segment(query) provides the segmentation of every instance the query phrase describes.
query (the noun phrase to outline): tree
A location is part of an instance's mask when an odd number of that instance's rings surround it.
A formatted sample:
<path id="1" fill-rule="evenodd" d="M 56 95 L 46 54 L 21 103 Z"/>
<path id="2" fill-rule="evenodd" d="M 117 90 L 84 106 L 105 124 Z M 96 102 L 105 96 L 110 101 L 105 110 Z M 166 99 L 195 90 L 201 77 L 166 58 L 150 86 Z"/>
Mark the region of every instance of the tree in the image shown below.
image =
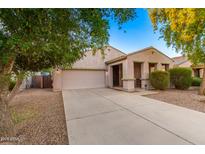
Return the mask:
<path id="1" fill-rule="evenodd" d="M 58 67 L 70 67 L 74 62 L 82 57 L 87 49 L 102 49 L 108 42 L 109 35 L 108 31 L 109 27 L 109 19 L 111 18 L 118 22 L 120 28 L 123 23 L 128 21 L 134 19 L 136 14 L 134 9 L 1 9 L 0 12 L 0 84 L 0 136 L 4 135 L 5 136 L 15 134 L 12 130 L 12 122 L 8 106 L 8 103 L 15 94 L 22 80 L 22 73 L 29 71 L 41 71 L 42 69 Z M 12 73 L 17 74 L 17 84 L 10 94 L 8 88 L 9 86 L 9 79 Z"/>
<path id="2" fill-rule="evenodd" d="M 187 9 L 183 8 L 185 9 L 149 9 L 149 14 L 155 31 L 159 29 L 161 36 L 166 42 L 168 46 L 172 46 L 174 48 L 179 52 L 180 51 L 185 55 L 195 64 L 201 64 L 201 63 L 205 65 L 205 9 L 190 9 L 192 8 Z M 204 70 L 203 78 L 199 92 L 200 96 L 205 94 L 205 67 Z"/>

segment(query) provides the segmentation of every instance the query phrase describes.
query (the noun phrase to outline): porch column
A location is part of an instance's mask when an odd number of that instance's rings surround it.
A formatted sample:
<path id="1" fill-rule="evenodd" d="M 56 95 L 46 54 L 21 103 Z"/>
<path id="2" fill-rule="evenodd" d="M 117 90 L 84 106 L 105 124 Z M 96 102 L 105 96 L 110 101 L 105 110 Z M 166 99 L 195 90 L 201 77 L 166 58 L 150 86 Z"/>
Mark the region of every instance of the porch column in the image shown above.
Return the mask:
<path id="1" fill-rule="evenodd" d="M 108 75 L 107 73 L 108 79 L 108 87 L 113 87 L 113 75 L 112 66 L 110 65 L 108 65 Z"/>
<path id="2" fill-rule="evenodd" d="M 202 69 L 204 68 L 200 69 L 200 78 L 203 78 L 203 75 L 204 71 L 203 73 L 204 69 Z"/>
<path id="3" fill-rule="evenodd" d="M 142 72 L 141 77 L 142 75 L 141 82 L 141 87 L 145 89 L 149 87 L 149 66 L 148 62 L 144 62 L 142 65 Z"/>
<path id="4" fill-rule="evenodd" d="M 52 76 L 53 80 L 53 91 L 62 91 L 62 70 L 58 69 L 55 69 Z"/>
<path id="5" fill-rule="evenodd" d="M 123 66 L 123 89 L 127 90 L 125 91 L 130 91 L 130 92 L 135 90 L 135 86 L 134 85 L 135 81 L 134 76 L 134 63 L 132 61 L 128 61 L 128 59 L 124 61 L 123 64 L 124 68 Z"/>
<path id="6" fill-rule="evenodd" d="M 122 87 L 123 85 L 122 78 L 123 78 L 122 65 L 124 64 L 120 64 L 119 67 L 119 86 Z"/>
<path id="7" fill-rule="evenodd" d="M 162 67 L 161 63 L 157 63 L 157 70 L 161 70 L 162 68 Z"/>

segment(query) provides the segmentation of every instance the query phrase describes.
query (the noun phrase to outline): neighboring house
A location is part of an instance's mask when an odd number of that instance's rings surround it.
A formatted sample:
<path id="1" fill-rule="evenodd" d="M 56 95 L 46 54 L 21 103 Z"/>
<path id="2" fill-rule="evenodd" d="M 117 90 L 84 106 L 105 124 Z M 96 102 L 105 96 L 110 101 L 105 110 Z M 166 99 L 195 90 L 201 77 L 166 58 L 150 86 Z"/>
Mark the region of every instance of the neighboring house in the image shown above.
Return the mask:
<path id="1" fill-rule="evenodd" d="M 198 77 L 202 78 L 203 76 L 203 71 L 204 65 L 193 65 L 191 61 L 189 60 L 188 59 L 186 56 L 181 56 L 172 58 L 174 61 L 174 67 L 187 67 L 192 69 L 192 76 L 194 77 Z"/>
<path id="2" fill-rule="evenodd" d="M 100 52 L 98 52 L 93 56 L 92 51 L 88 51 L 82 59 L 78 61 L 73 65 L 72 69 L 66 70 L 56 70 L 53 75 L 53 86 L 54 90 L 71 89 L 93 88 L 104 87 L 108 87 L 113 88 L 117 87 L 127 91 L 135 91 L 136 88 L 145 88 L 145 89 L 150 87 L 149 80 L 149 75 L 152 71 L 157 70 L 167 70 L 173 67 L 174 63 L 172 59 L 153 47 L 149 47 L 129 54 L 126 54 L 115 48 L 111 46 L 107 46 L 104 52 L 105 53 L 104 58 Z"/>

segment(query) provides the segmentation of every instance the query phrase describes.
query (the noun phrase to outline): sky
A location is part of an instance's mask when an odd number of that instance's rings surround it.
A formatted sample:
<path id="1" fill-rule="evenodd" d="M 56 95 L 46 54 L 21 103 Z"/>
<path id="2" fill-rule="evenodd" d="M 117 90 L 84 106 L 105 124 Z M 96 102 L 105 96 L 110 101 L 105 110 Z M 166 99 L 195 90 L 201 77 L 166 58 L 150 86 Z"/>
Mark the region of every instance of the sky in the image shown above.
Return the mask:
<path id="1" fill-rule="evenodd" d="M 152 46 L 156 48 L 165 54 L 170 57 L 180 56 L 180 54 L 170 47 L 169 48 L 166 46 L 166 42 L 162 39 L 158 39 L 160 35 L 159 32 L 154 32 L 153 29 L 148 13 L 146 9 L 137 9 L 137 17 L 135 20 L 127 22 L 128 23 L 123 24 L 123 29 L 119 30 L 119 27 L 116 22 L 112 21 L 110 21 L 110 28 L 109 33 L 110 35 L 109 44 L 114 47 L 126 53 L 130 53 L 148 47 Z M 126 32 L 123 31 L 125 30 Z"/>

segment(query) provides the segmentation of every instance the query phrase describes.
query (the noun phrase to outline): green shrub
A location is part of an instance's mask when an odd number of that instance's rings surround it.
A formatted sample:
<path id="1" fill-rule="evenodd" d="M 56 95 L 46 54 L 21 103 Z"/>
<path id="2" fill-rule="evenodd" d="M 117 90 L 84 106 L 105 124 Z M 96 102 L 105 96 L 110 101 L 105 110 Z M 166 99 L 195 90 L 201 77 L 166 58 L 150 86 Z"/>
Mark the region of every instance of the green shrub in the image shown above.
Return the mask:
<path id="1" fill-rule="evenodd" d="M 156 89 L 163 90 L 167 89 L 169 85 L 169 79 L 170 81 L 169 77 L 169 73 L 165 71 L 155 71 L 151 73 L 150 76 L 150 82 L 153 88 L 154 87 Z"/>
<path id="2" fill-rule="evenodd" d="M 198 77 L 192 77 L 192 86 L 200 86 L 200 85 L 202 81 L 202 79 Z"/>
<path id="3" fill-rule="evenodd" d="M 12 80 L 11 80 L 9 84 L 9 91 L 13 91 L 12 90 L 16 84 L 16 81 Z"/>
<path id="4" fill-rule="evenodd" d="M 181 67 L 177 68 L 174 68 L 169 70 L 170 74 L 170 78 L 171 82 L 175 87 L 177 89 L 183 89 L 181 90 L 187 89 L 191 86 L 192 82 L 192 70 L 190 68 L 186 68 Z"/>

